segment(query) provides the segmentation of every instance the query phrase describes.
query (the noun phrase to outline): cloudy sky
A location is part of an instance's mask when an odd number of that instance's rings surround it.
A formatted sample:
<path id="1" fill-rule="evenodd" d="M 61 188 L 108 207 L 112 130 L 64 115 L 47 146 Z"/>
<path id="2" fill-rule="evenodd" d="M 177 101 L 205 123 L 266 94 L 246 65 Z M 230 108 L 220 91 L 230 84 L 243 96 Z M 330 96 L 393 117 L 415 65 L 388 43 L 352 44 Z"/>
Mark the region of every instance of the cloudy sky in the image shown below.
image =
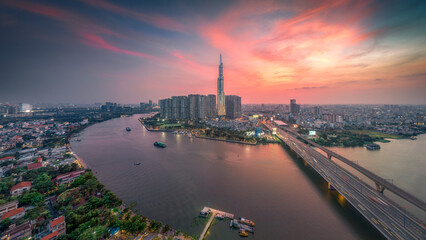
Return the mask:
<path id="1" fill-rule="evenodd" d="M 332 103 L 377 103 L 426 104 L 426 1 L 392 0 L 362 1 L 356 0 L 240 1 L 117 1 L 95 0 L 59 1 L 12 1 L 0 0 L 0 102 L 52 103 L 57 102 L 88 103 L 110 101 L 134 103 L 190 93 L 215 94 L 219 59 L 219 54 L 223 53 L 225 84 L 225 94 L 241 95 L 244 103 L 288 103 L 290 98 L 296 98 L 299 103 L 327 104 Z"/>

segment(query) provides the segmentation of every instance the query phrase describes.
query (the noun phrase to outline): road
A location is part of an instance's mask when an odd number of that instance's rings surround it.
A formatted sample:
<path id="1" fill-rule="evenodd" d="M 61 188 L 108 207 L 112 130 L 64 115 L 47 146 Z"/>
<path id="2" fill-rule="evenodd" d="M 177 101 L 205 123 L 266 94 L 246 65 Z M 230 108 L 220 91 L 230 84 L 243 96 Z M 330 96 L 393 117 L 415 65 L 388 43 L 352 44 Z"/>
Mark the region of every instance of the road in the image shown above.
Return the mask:
<path id="1" fill-rule="evenodd" d="M 303 142 L 297 139 L 297 137 L 288 133 L 272 123 L 264 123 L 271 130 L 277 127 L 277 136 L 294 151 L 313 169 L 320 175 L 337 191 L 379 231 L 388 239 L 425 239 L 425 227 L 423 223 L 385 196 L 360 179 Z"/>

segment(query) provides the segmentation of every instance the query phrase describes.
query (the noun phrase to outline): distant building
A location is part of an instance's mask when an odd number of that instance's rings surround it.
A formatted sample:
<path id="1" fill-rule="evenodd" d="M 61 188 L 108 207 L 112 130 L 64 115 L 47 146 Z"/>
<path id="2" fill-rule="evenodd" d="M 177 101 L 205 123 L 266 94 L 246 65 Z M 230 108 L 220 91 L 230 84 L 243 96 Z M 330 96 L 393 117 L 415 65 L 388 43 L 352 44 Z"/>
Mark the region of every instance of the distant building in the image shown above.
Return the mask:
<path id="1" fill-rule="evenodd" d="M 419 113 L 417 113 L 416 116 L 416 125 L 424 125 L 424 115 Z"/>
<path id="2" fill-rule="evenodd" d="M 241 97 L 234 95 L 227 95 L 225 99 L 226 111 L 226 117 L 230 119 L 233 119 L 241 117 Z"/>
<path id="3" fill-rule="evenodd" d="M 19 196 L 23 194 L 25 192 L 30 190 L 31 188 L 31 182 L 27 181 L 25 181 L 20 183 L 19 183 L 15 185 L 11 188 L 10 193 L 13 196 Z"/>
<path id="4" fill-rule="evenodd" d="M 22 113 L 27 113 L 32 112 L 32 105 L 30 104 L 24 103 L 20 103 L 18 104 L 19 112 Z"/>
<path id="5" fill-rule="evenodd" d="M 291 99 L 290 102 L 290 113 L 294 116 L 298 116 L 300 111 L 300 105 L 296 104 L 296 99 Z"/>
<path id="6" fill-rule="evenodd" d="M 160 114 L 160 118 L 179 120 L 200 120 L 218 117 L 237 118 L 241 116 L 241 97 L 230 95 L 230 97 L 227 101 L 224 92 L 224 85 L 223 68 L 222 57 L 220 54 L 219 76 L 218 78 L 217 95 L 210 94 L 210 95 L 191 94 L 187 96 L 173 96 L 170 98 L 159 100 Z M 226 105 L 228 101 L 232 105 L 228 107 Z"/>
<path id="7" fill-rule="evenodd" d="M 197 94 L 190 94 L 192 95 L 188 95 L 189 103 L 189 119 L 194 120 L 200 119 L 203 114 L 203 111 L 201 101 L 201 95 Z"/>
<path id="8" fill-rule="evenodd" d="M 217 82 L 217 112 L 218 116 L 225 116 L 226 114 L 226 107 L 225 109 L 226 103 L 224 89 L 224 81 L 223 70 L 222 55 L 220 54 L 219 74 L 219 76 Z"/>
<path id="9" fill-rule="evenodd" d="M 216 95 L 211 94 L 207 96 L 208 100 L 207 115 L 208 118 L 213 118 L 217 116 L 216 98 Z"/>
<path id="10" fill-rule="evenodd" d="M 169 99 L 163 99 L 159 100 L 160 112 L 160 117 L 163 118 L 170 119 L 171 117 L 172 110 L 172 106 L 171 99 L 167 98 Z"/>
<path id="11" fill-rule="evenodd" d="M 320 107 L 318 106 L 314 106 L 313 110 L 313 114 L 317 117 L 321 115 L 321 111 L 322 112 Z"/>

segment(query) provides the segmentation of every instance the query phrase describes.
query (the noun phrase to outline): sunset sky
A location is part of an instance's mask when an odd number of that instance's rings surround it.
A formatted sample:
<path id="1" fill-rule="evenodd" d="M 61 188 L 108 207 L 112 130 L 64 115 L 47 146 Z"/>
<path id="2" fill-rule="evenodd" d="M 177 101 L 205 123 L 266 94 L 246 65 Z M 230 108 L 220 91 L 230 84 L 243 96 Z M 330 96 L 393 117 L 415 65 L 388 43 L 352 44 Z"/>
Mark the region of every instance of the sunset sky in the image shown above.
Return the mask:
<path id="1" fill-rule="evenodd" d="M 219 54 L 223 54 L 225 85 L 225 94 L 241 95 L 243 103 L 288 103 L 290 98 L 296 98 L 298 103 L 305 104 L 388 103 L 405 104 L 426 104 L 426 1 L 370 1 L 350 0 L 246 1 L 118 1 L 94 0 L 68 1 L 0 1 L 0 102 L 52 103 L 56 102 L 87 103 L 110 101 L 122 103 L 132 103 L 194 93 L 205 94 L 216 94 Z"/>

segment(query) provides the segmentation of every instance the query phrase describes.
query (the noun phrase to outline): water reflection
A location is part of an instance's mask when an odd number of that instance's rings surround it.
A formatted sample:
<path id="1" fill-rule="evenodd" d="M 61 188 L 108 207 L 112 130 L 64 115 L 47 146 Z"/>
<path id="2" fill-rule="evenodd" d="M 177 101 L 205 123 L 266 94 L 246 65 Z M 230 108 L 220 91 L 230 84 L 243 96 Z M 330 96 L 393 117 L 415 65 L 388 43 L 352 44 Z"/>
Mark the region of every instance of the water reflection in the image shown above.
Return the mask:
<path id="1" fill-rule="evenodd" d="M 331 239 L 376 239 L 381 237 L 334 192 L 328 190 L 325 181 L 295 157 L 293 153 L 278 145 L 267 145 L 253 146 L 221 142 L 187 137 L 169 133 L 159 133 L 145 131 L 135 117 L 116 119 L 89 127 L 79 136 L 82 142 L 72 142 L 73 150 L 87 162 L 104 184 L 126 202 L 138 201 L 138 211 L 145 215 L 169 224 L 191 234 L 199 234 L 203 226 L 192 224 L 202 207 L 210 202 L 212 207 L 228 211 L 255 221 L 257 226 L 255 236 L 259 239 Z M 233 231 L 224 223 L 219 223 L 212 228 L 208 239 L 240 239 L 237 233 Z M 153 148 L 152 143 L 160 139 L 169 146 L 164 149 Z M 130 126 L 133 131 L 129 134 L 123 133 L 123 126 Z M 142 162 L 141 167 L 135 167 L 133 162 Z"/>

